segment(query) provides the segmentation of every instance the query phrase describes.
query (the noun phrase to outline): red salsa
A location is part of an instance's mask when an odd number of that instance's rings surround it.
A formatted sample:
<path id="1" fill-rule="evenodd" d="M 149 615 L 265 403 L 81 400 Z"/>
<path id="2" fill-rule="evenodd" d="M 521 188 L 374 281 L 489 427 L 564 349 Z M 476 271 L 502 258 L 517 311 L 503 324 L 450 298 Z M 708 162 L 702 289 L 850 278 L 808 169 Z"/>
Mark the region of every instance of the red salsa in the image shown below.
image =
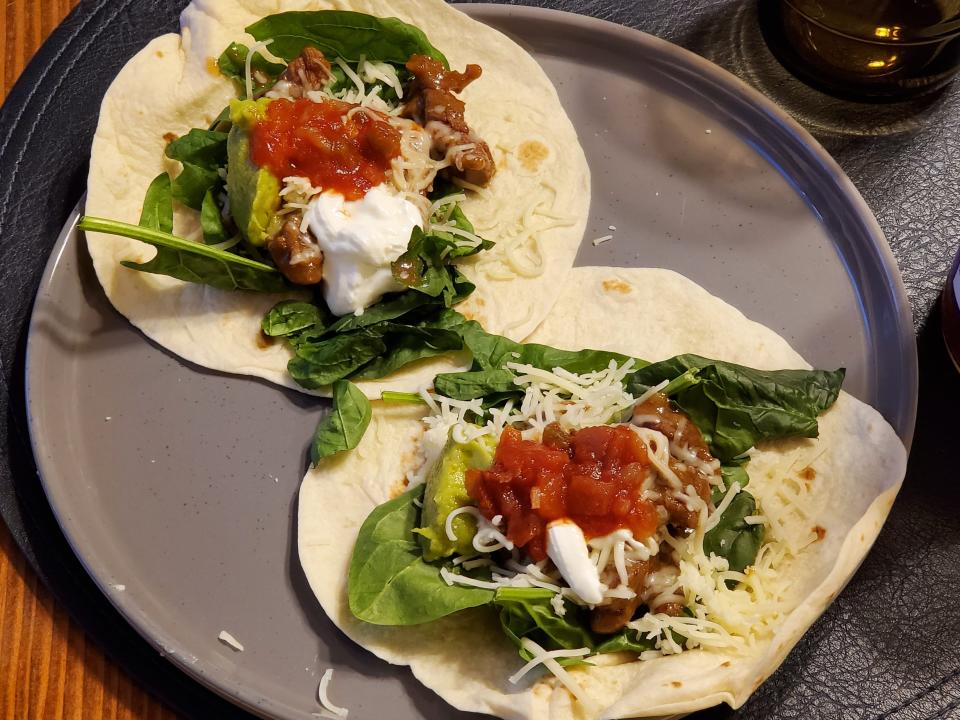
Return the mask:
<path id="1" fill-rule="evenodd" d="M 509 427 L 502 433 L 492 466 L 486 470 L 468 470 L 466 479 L 467 491 L 486 518 L 502 515 L 506 524 L 506 535 L 516 546 L 521 547 L 536 561 L 546 558 L 546 528 L 550 521 L 565 518 L 573 520 L 588 538 L 606 535 L 620 528 L 630 529 L 636 539 L 642 540 L 656 532 L 660 520 L 655 504 L 641 497 L 642 486 L 650 465 L 645 447 L 636 434 L 624 426 L 598 426 L 567 433 L 554 424 L 545 429 L 543 443 L 523 440 L 518 430 Z"/>
<path id="2" fill-rule="evenodd" d="M 267 106 L 264 118 L 254 125 L 251 132 L 251 158 L 256 165 L 267 168 L 278 178 L 293 176 L 308 177 L 314 186 L 337 191 L 348 200 L 360 199 L 371 188 L 383 182 L 392 160 L 400 154 L 400 133 L 373 111 L 358 111 L 346 118 L 348 111 L 356 105 L 333 100 L 317 102 L 307 99 L 276 99 Z"/>

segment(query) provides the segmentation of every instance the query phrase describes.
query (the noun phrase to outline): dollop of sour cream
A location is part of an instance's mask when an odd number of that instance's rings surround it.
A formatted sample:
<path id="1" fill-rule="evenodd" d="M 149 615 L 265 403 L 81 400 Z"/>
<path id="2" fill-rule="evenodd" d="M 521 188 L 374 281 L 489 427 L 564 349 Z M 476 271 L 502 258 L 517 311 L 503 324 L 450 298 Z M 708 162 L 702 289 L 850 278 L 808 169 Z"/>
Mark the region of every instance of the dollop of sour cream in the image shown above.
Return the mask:
<path id="1" fill-rule="evenodd" d="M 604 588 L 601 583 L 597 569 L 589 555 L 589 550 L 582 529 L 571 521 L 562 519 L 553 521 L 547 527 L 547 554 L 571 589 L 585 602 L 591 605 L 596 605 L 602 602 Z"/>
<path id="2" fill-rule="evenodd" d="M 346 201 L 339 193 L 323 192 L 310 201 L 305 216 L 309 228 L 324 254 L 323 287 L 324 300 L 335 315 L 358 314 L 381 298 L 385 293 L 402 290 L 403 286 L 394 280 L 390 264 L 406 251 L 412 230 L 423 222 L 418 208 L 404 198 L 389 191 L 381 184 L 372 188 L 360 200 Z"/>

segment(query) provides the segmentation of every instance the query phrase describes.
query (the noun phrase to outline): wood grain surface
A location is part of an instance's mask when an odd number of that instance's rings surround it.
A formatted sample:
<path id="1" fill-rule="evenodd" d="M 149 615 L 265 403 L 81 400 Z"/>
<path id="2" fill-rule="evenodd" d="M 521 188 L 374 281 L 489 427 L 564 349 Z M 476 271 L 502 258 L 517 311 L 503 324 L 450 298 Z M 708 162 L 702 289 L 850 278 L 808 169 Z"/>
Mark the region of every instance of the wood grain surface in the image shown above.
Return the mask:
<path id="1" fill-rule="evenodd" d="M 176 717 L 168 709 L 141 689 L 84 634 L 33 573 L 13 541 L 6 526 L 0 520 L 0 720 L 41 720 L 67 718 L 82 720 L 127 720 L 143 718 L 166 720 Z M 0 12 L 0 69 L 4 99 L 36 49 L 79 0 L 3 0 L 4 7 Z"/>

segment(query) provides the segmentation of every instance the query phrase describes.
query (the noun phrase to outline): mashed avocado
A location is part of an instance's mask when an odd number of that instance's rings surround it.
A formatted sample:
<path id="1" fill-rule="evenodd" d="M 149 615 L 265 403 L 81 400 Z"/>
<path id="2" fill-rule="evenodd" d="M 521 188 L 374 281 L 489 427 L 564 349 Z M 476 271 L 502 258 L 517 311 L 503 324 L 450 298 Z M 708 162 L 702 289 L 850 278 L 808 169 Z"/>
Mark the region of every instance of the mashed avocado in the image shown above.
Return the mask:
<path id="1" fill-rule="evenodd" d="M 458 508 L 472 504 L 464 483 L 467 469 L 488 469 L 492 463 L 497 440 L 487 435 L 465 444 L 460 444 L 450 439 L 427 477 L 421 519 L 423 526 L 413 530 L 420 535 L 425 560 L 429 561 L 457 554 L 468 554 L 473 552 L 472 539 L 476 531 L 476 521 L 468 515 L 462 514 L 454 518 L 452 525 L 457 541 L 450 541 L 446 535 L 445 524 L 448 514 Z"/>
<path id="2" fill-rule="evenodd" d="M 228 136 L 228 154 L 227 187 L 231 213 L 240 231 L 249 242 L 257 247 L 263 245 L 270 234 L 270 224 L 280 206 L 280 181 L 265 169 L 259 168 L 250 159 L 249 127 L 263 112 L 269 100 L 263 99 L 256 101 L 232 101 L 229 109 L 233 125 Z"/>

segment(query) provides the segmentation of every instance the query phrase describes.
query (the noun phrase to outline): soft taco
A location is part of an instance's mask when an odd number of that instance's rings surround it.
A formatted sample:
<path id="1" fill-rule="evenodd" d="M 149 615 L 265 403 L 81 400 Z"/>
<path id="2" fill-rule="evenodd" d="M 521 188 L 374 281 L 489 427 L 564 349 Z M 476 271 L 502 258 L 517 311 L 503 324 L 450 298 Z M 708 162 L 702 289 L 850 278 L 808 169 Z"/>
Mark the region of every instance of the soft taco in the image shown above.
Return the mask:
<path id="1" fill-rule="evenodd" d="M 459 334 L 437 319 L 450 306 L 494 331 L 519 340 L 532 332 L 556 299 L 579 246 L 589 206 L 589 172 L 575 133 L 548 78 L 534 60 L 514 42 L 438 0 L 320 2 L 316 0 L 195 0 L 181 14 L 181 33 L 159 36 L 128 62 L 105 94 L 92 150 L 84 228 L 96 273 L 112 304 L 150 338 L 179 355 L 208 368 L 257 376 L 277 383 L 324 394 L 334 381 L 348 377 L 372 398 L 385 389 L 411 389 L 469 361 Z"/>
<path id="2" fill-rule="evenodd" d="M 673 716 L 724 702 L 736 708 L 769 676 L 851 577 L 877 535 L 901 484 L 907 452 L 878 412 L 840 390 L 844 371 L 814 371 L 778 336 L 674 272 L 652 269 L 575 268 L 565 285 L 569 290 L 524 346 L 470 327 L 463 330 L 475 358 L 471 371 L 437 376 L 432 390 L 373 404 L 369 428 L 354 450 L 328 457 L 306 475 L 299 493 L 299 558 L 322 608 L 349 637 L 388 662 L 410 666 L 417 679 L 459 709 L 512 718 L 611 718 Z M 351 424 L 349 412 L 341 414 L 341 430 Z"/>

